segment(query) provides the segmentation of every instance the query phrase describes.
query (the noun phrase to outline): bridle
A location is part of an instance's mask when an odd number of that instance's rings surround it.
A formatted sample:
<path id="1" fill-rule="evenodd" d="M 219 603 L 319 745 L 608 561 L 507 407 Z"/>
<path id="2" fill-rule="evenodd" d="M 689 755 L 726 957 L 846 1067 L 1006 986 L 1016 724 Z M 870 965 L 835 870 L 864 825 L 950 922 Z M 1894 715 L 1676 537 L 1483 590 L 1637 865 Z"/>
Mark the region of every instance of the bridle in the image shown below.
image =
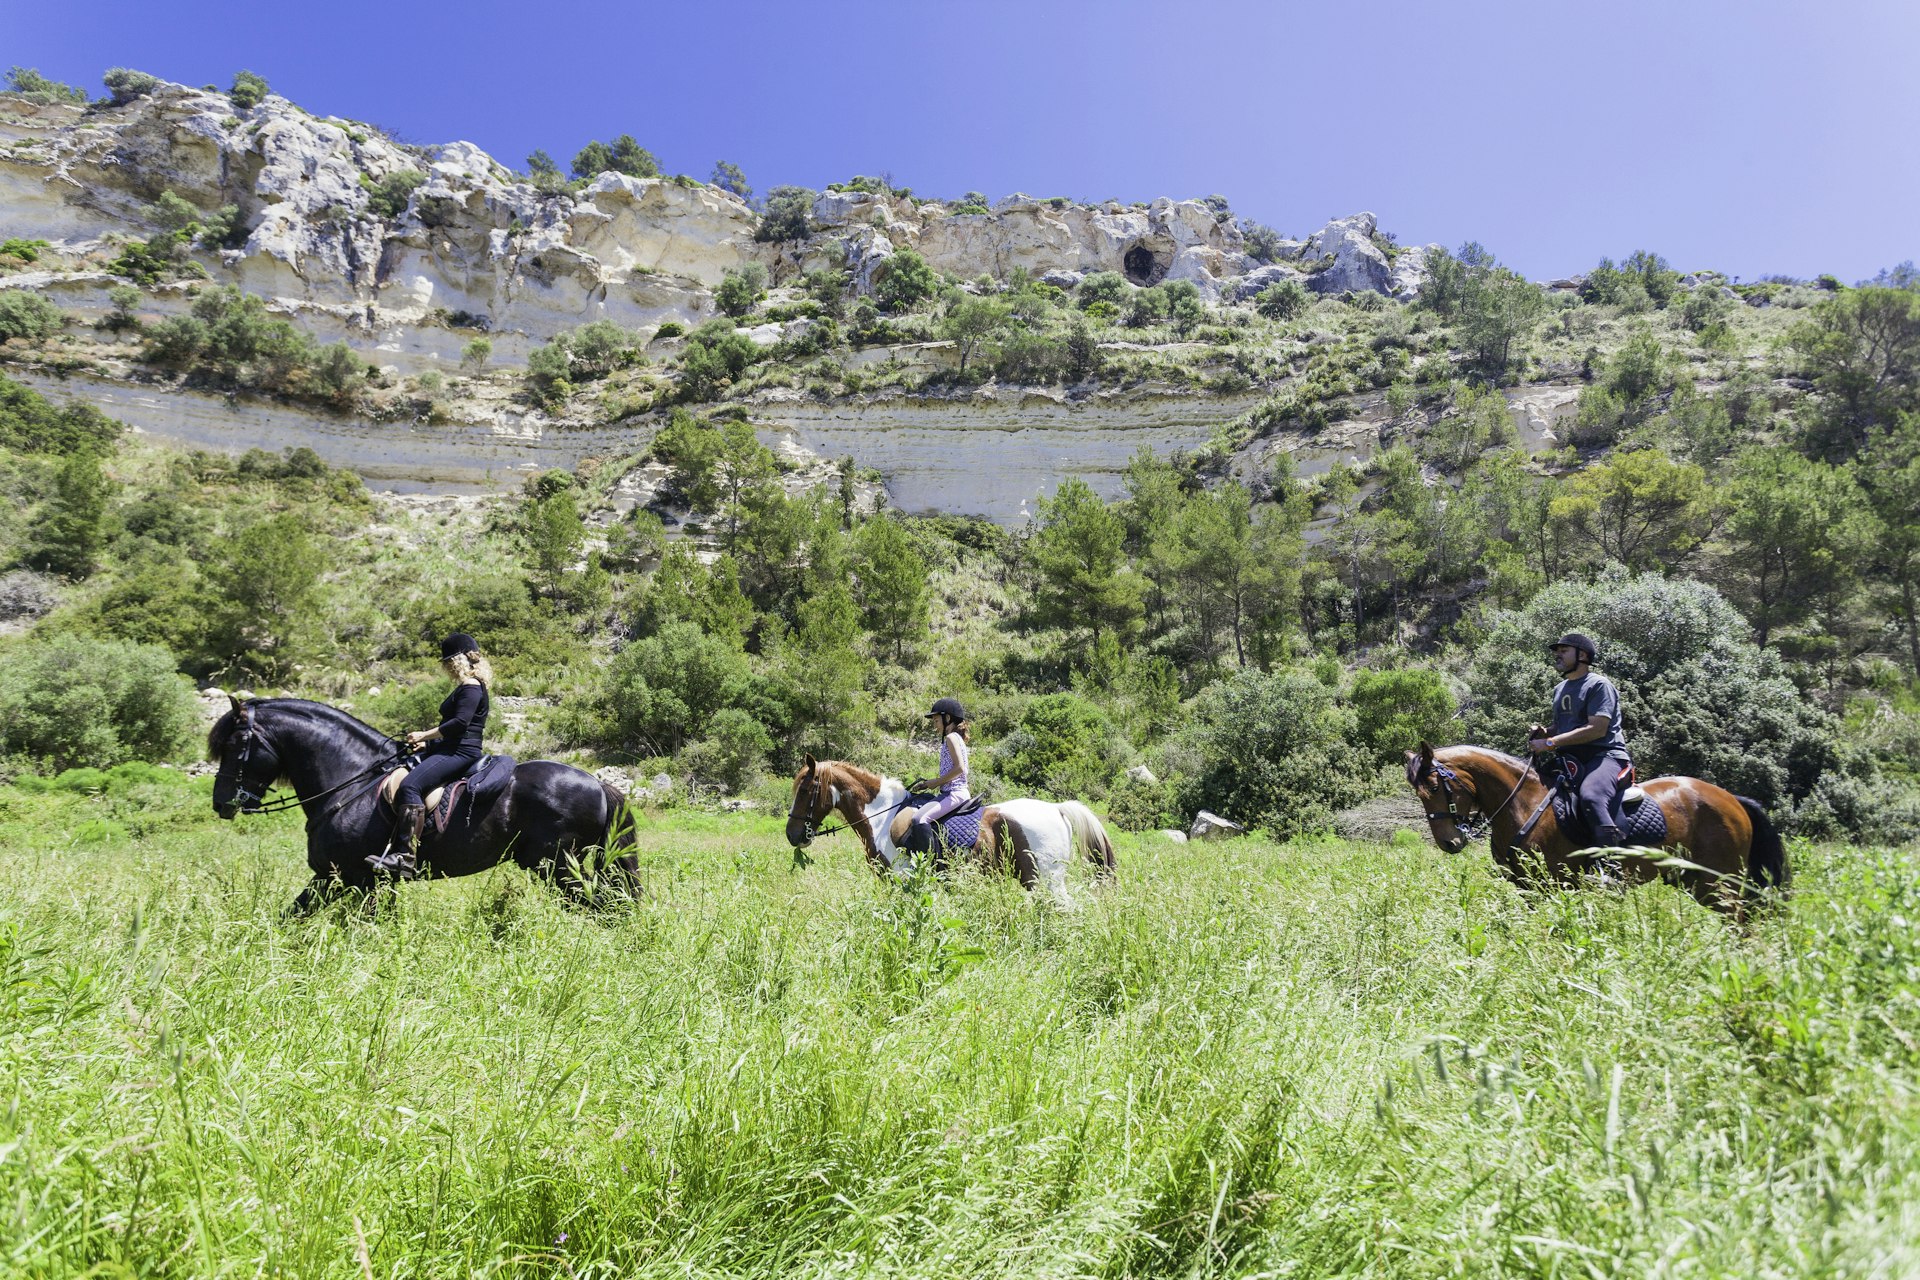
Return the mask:
<path id="1" fill-rule="evenodd" d="M 1526 782 L 1532 767 L 1530 762 L 1522 768 L 1512 790 L 1504 801 L 1492 811 L 1476 813 L 1473 817 L 1463 817 L 1452 784 L 1460 783 L 1478 807 L 1477 790 L 1467 777 L 1435 759 L 1430 774 L 1447 803 L 1446 813 L 1425 812 L 1429 822 L 1450 821 L 1470 842 L 1487 835 L 1495 818 L 1510 805 Z"/>
<path id="2" fill-rule="evenodd" d="M 403 761 L 407 754 L 398 748 L 343 781 L 310 796 L 302 797 L 297 792 L 270 800 L 265 795 L 272 790 L 270 778 L 278 776 L 280 767 L 279 757 L 256 724 L 250 707 L 243 707 L 236 712 L 236 731 L 229 744 L 238 743 L 238 753 L 223 752 L 221 767 L 216 773 L 216 787 L 228 777 L 231 768 L 237 811 L 251 814 L 269 814 L 282 812 L 331 795 Z M 257 792 L 247 775 L 257 739 L 274 766 L 267 782 L 259 783 Z M 328 817 L 351 797 L 343 797 L 319 816 L 318 820 Z M 401 740 L 389 739 L 396 744 Z"/>
<path id="3" fill-rule="evenodd" d="M 825 803 L 825 781 L 817 765 L 814 771 L 812 800 L 806 816 L 802 816 L 799 809 L 801 794 L 797 791 L 788 816 L 789 822 L 800 821 L 804 837 L 801 847 L 818 837 L 833 834 L 849 829 L 852 824 L 843 818 L 838 826 L 828 825 L 816 828 L 814 814 L 831 812 L 831 807 Z M 914 798 L 910 790 L 901 801 L 876 814 L 862 816 L 868 819 L 870 826 L 873 820 L 886 816 L 902 808 Z"/>

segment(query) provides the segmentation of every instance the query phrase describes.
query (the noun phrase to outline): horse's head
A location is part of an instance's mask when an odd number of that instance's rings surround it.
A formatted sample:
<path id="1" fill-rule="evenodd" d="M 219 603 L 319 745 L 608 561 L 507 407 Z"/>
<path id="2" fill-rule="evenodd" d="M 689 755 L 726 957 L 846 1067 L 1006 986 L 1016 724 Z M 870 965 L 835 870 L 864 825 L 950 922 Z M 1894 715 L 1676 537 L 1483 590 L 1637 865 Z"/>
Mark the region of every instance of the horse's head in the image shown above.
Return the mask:
<path id="1" fill-rule="evenodd" d="M 255 707 L 230 696 L 231 709 L 217 721 L 209 735 L 209 755 L 218 762 L 212 799 L 216 814 L 223 819 L 231 819 L 239 812 L 258 812 L 264 794 L 282 771 L 281 760 L 257 723 Z"/>
<path id="2" fill-rule="evenodd" d="M 1432 745 L 1422 742 L 1419 750 L 1406 752 L 1406 774 L 1428 820 L 1431 834 L 1441 849 L 1456 854 L 1468 844 L 1470 838 L 1462 828 L 1463 824 L 1482 812 L 1475 783 L 1470 776 L 1437 759 Z"/>
<path id="3" fill-rule="evenodd" d="M 827 777 L 827 768 L 809 754 L 794 781 L 786 832 L 789 845 L 797 849 L 804 847 L 812 841 L 819 827 L 833 812 L 835 799 L 832 786 Z"/>

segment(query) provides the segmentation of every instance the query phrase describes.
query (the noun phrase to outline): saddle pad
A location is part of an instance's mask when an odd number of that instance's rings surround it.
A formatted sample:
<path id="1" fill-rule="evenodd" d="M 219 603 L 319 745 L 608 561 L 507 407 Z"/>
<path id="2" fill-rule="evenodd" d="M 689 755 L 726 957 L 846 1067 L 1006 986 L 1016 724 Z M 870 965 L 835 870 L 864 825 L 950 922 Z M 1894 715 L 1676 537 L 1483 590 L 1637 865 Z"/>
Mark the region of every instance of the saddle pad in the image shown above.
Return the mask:
<path id="1" fill-rule="evenodd" d="M 1668 835 L 1668 825 L 1660 803 L 1649 794 L 1639 804 L 1623 808 L 1621 828 L 1625 845 L 1655 848 L 1665 847 Z M 1595 841 L 1593 835 L 1584 819 L 1578 814 L 1578 795 L 1561 787 L 1554 792 L 1553 807 L 1555 819 L 1561 830 L 1577 847 L 1591 847 Z"/>
<path id="2" fill-rule="evenodd" d="M 941 838 L 950 849 L 961 850 L 971 850 L 978 836 L 983 805 L 972 805 L 936 822 Z"/>

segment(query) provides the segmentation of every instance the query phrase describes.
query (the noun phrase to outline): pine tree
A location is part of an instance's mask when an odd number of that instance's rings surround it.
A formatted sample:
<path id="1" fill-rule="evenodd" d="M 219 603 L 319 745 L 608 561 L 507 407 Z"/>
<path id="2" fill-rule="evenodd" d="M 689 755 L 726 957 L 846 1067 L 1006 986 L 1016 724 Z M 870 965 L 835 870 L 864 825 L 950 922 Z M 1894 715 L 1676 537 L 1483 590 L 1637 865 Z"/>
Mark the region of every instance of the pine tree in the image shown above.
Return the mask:
<path id="1" fill-rule="evenodd" d="M 93 572 L 105 543 L 105 515 L 115 484 L 102 473 L 100 456 L 85 448 L 68 456 L 62 463 L 55 482 L 55 490 L 34 533 L 34 550 L 29 558 L 35 566 L 76 579 L 84 578 Z"/>

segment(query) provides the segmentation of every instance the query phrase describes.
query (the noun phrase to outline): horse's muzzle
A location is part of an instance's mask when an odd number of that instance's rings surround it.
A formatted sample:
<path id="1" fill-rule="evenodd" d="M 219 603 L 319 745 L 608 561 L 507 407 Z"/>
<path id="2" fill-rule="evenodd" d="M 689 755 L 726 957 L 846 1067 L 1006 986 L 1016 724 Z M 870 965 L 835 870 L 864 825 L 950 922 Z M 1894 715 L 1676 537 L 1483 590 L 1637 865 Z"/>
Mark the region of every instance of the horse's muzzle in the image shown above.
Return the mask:
<path id="1" fill-rule="evenodd" d="M 786 837 L 791 847 L 798 849 L 810 845 L 814 837 L 814 833 L 811 827 L 790 822 L 786 826 Z"/>

